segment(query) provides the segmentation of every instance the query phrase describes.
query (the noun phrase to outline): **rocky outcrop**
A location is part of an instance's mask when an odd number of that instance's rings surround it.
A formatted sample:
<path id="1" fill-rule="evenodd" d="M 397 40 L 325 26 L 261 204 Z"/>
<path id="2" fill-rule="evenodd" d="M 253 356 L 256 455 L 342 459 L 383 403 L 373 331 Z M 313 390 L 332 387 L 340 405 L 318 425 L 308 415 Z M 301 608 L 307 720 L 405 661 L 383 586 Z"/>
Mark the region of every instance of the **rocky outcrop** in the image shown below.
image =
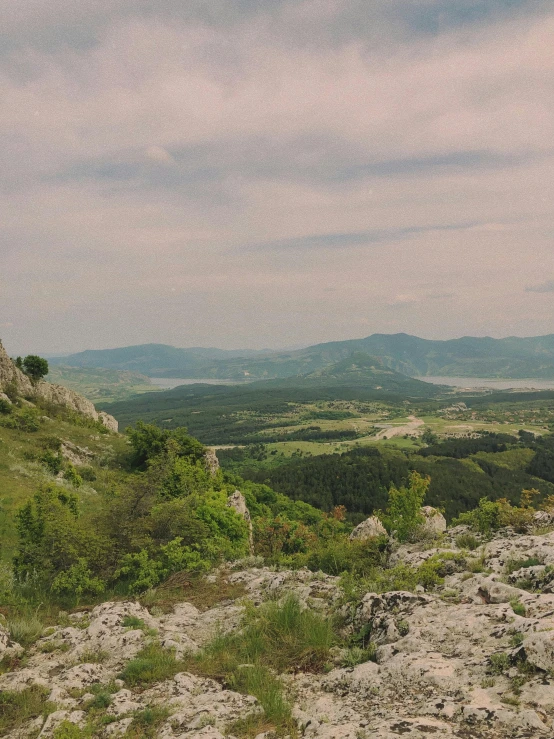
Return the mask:
<path id="1" fill-rule="evenodd" d="M 235 490 L 235 492 L 228 497 L 227 505 L 235 510 L 247 523 L 249 531 L 249 548 L 250 554 L 253 554 L 254 549 L 253 536 L 253 527 L 250 513 L 246 504 L 246 500 L 243 494 L 239 490 Z"/>
<path id="2" fill-rule="evenodd" d="M 49 403 L 62 406 L 100 422 L 112 431 L 118 432 L 118 424 L 115 418 L 103 412 L 98 413 L 92 402 L 75 392 L 62 386 L 41 381 L 34 383 L 20 370 L 16 366 L 8 355 L 0 341 L 0 392 L 12 387 L 19 395 L 29 399 L 37 398 Z"/>
<path id="3" fill-rule="evenodd" d="M 438 537 L 446 531 L 447 525 L 446 519 L 440 511 L 430 506 L 425 506 L 420 509 L 420 512 L 424 519 L 424 521 L 419 528 L 417 534 L 418 538 L 423 539 L 430 538 L 430 539 Z"/>
<path id="4" fill-rule="evenodd" d="M 207 446 L 204 456 L 204 461 L 207 469 L 212 476 L 215 476 L 218 471 L 220 467 L 218 458 L 215 449 Z"/>
<path id="5" fill-rule="evenodd" d="M 383 536 L 387 536 L 386 530 L 380 520 L 376 516 L 372 516 L 367 519 L 356 526 L 350 535 L 350 540 L 356 540 L 363 541 Z"/>
<path id="6" fill-rule="evenodd" d="M 420 543 L 400 545 L 395 552 L 398 564 L 417 566 L 437 553 L 445 559 L 444 583 L 430 592 L 398 590 L 383 593 L 365 592 L 353 603 L 342 590 L 340 578 L 304 570 L 280 571 L 265 567 L 222 572 L 230 583 L 242 585 L 248 600 L 225 601 L 202 612 L 189 602 L 178 603 L 169 614 L 149 610 L 134 602 L 103 603 L 89 612 L 66 614 L 64 624 L 52 630 L 29 649 L 20 667 L 0 676 L 0 691 L 21 690 L 34 684 L 47 687 L 57 710 L 46 719 L 35 719 L 7 737 L 14 739 L 29 735 L 48 737 L 63 720 L 81 725 L 96 684 L 113 685 L 110 705 L 105 708 L 110 736 L 123 736 L 135 714 L 149 706 L 164 706 L 170 713 L 155 735 L 164 739 L 230 739 L 229 723 L 261 709 L 254 698 L 238 693 L 213 680 L 183 672 L 141 690 L 126 685 L 117 677 L 123 667 L 152 639 L 180 654 L 198 649 L 217 633 L 240 630 L 245 609 L 293 592 L 302 604 L 329 617 L 340 615 L 345 644 L 365 644 L 367 651 L 354 647 L 334 648 L 325 674 L 294 673 L 284 676 L 300 738 L 315 739 L 427 739 L 432 735 L 446 739 L 550 739 L 554 734 L 554 593 L 532 592 L 508 581 L 514 560 L 540 558 L 545 564 L 518 568 L 524 571 L 554 564 L 554 533 L 519 536 L 504 530 L 477 552 L 468 552 L 455 547 L 455 537 L 447 531 L 439 546 L 423 549 Z M 240 495 L 232 496 L 239 510 L 246 503 Z M 0 645 L 8 643 L 6 633 L 0 627 Z"/>

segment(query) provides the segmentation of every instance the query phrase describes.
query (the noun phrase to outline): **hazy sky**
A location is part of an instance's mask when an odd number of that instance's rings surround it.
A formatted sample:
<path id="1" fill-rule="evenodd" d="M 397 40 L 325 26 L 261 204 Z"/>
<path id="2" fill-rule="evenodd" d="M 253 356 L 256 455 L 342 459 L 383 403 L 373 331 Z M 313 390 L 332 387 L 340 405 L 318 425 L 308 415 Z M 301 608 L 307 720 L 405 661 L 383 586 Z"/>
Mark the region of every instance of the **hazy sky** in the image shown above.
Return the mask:
<path id="1" fill-rule="evenodd" d="M 0 36 L 0 335 L 10 353 L 72 351 L 155 341 L 183 346 L 276 347 L 402 331 L 433 339 L 472 335 L 528 335 L 554 332 L 554 4 L 549 0 L 74 0 L 3 0 Z"/>

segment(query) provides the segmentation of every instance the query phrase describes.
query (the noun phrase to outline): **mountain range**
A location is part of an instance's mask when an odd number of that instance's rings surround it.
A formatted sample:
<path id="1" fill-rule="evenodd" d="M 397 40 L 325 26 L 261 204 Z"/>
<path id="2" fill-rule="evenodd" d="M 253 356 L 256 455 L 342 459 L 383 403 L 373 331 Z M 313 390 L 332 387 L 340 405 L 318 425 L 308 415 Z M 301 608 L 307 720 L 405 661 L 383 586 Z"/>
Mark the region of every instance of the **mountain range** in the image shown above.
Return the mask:
<path id="1" fill-rule="evenodd" d="M 138 372 L 151 377 L 170 377 L 196 379 L 218 379 L 251 380 L 283 378 L 313 373 L 350 357 L 358 351 L 378 358 L 388 368 L 411 377 L 428 376 L 502 378 L 554 378 L 554 334 L 528 338 L 512 337 L 497 339 L 486 337 L 465 337 L 448 340 L 429 340 L 399 332 L 399 334 L 374 334 L 365 338 L 323 343 L 292 351 L 234 351 L 211 348 L 179 348 L 162 344 L 149 344 L 102 350 L 90 350 L 49 360 L 53 364 L 83 367 L 100 367 Z"/>

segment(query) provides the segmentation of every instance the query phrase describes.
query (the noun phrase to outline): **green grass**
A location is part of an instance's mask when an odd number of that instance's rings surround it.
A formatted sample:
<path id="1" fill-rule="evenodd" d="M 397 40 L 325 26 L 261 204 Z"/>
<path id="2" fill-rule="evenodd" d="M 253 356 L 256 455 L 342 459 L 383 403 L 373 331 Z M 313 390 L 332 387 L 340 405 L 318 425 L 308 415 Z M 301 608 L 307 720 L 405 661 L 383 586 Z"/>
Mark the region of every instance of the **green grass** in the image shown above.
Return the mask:
<path id="1" fill-rule="evenodd" d="M 0 736 L 4 736 L 9 732 L 22 727 L 26 722 L 39 716 L 46 716 L 57 709 L 55 705 L 47 701 L 49 691 L 45 688 L 35 685 L 20 691 L 0 691 Z"/>
<path id="2" fill-rule="evenodd" d="M 182 664 L 176 660 L 174 652 L 163 648 L 157 643 L 149 644 L 139 652 L 136 657 L 129 662 L 119 676 L 129 687 L 143 687 L 172 677 L 182 670 Z"/>
<path id="3" fill-rule="evenodd" d="M 22 616 L 12 618 L 8 620 L 7 625 L 11 639 L 24 647 L 29 646 L 40 638 L 44 629 L 44 625 L 36 615 Z"/>
<path id="4" fill-rule="evenodd" d="M 336 640 L 332 624 L 320 615 L 309 610 L 303 610 L 296 598 L 290 596 L 281 603 L 269 602 L 257 609 L 251 608 L 247 610 L 242 631 L 227 635 L 219 634 L 197 654 L 188 656 L 185 661 L 184 669 L 196 674 L 220 680 L 230 688 L 256 697 L 264 711 L 263 717 L 249 717 L 240 730 L 243 736 L 248 736 L 264 722 L 272 726 L 280 733 L 290 733 L 294 731 L 294 723 L 291 717 L 291 707 L 286 698 L 279 674 L 298 671 L 321 672 L 329 659 L 329 650 Z"/>

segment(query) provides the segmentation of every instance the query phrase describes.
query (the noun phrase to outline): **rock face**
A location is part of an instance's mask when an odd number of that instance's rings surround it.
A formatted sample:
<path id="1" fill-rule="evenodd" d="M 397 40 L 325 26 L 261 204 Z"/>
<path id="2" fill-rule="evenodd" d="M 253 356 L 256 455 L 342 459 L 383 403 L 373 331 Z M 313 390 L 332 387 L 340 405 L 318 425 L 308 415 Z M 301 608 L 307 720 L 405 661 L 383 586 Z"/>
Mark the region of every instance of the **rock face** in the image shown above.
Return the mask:
<path id="1" fill-rule="evenodd" d="M 387 536 L 387 533 L 381 521 L 374 515 L 357 525 L 350 535 L 350 540 L 357 540 L 362 541 L 383 536 Z"/>
<path id="2" fill-rule="evenodd" d="M 232 508 L 247 522 L 249 529 L 249 546 L 250 554 L 253 554 L 254 547 L 253 538 L 253 530 L 250 512 L 248 510 L 244 496 L 239 490 L 235 490 L 235 492 L 229 496 L 227 503 L 228 506 Z"/>
<path id="3" fill-rule="evenodd" d="M 207 469 L 213 477 L 216 474 L 220 467 L 219 463 L 218 458 L 214 449 L 208 446 L 204 455 L 204 459 Z"/>
<path id="4" fill-rule="evenodd" d="M 442 513 L 436 509 L 430 506 L 423 506 L 420 511 L 425 520 L 419 529 L 418 534 L 418 538 L 436 538 L 446 531 L 447 525 L 446 520 Z"/>
<path id="5" fill-rule="evenodd" d="M 431 735 L 447 739 L 550 739 L 554 734 L 554 593 L 533 592 L 508 583 L 511 561 L 536 558 L 545 564 L 519 568 L 528 571 L 554 563 L 554 533 L 519 536 L 504 531 L 473 554 L 455 547 L 455 537 L 448 530 L 439 547 L 423 549 L 418 543 L 399 546 L 395 553 L 398 563 L 416 566 L 435 555 L 443 555 L 445 564 L 456 561 L 456 567 L 445 568 L 444 583 L 431 592 L 367 592 L 346 604 L 340 578 L 304 570 L 278 571 L 265 567 L 223 572 L 229 582 L 242 585 L 250 604 L 246 606 L 243 598 L 222 602 L 203 612 L 188 602 L 178 603 L 170 613 L 151 612 L 135 602 L 103 603 L 89 612 L 65 614 L 65 621 L 31 647 L 18 667 L 0 676 L 0 691 L 21 690 L 32 685 L 45 685 L 57 710 L 46 719 L 34 719 L 6 736 L 12 739 L 34 736 L 49 737 L 63 720 L 82 725 L 96 684 L 112 684 L 115 691 L 104 713 L 113 719 L 102 736 L 124 736 L 134 714 L 150 706 L 164 706 L 170 713 L 154 735 L 164 739 L 232 739 L 227 725 L 260 709 L 255 699 L 238 693 L 213 680 L 183 672 L 143 689 L 127 686 L 117 677 L 123 667 L 152 639 L 175 650 L 177 656 L 198 649 L 217 633 L 239 630 L 244 610 L 293 592 L 302 604 L 327 616 L 340 615 L 345 641 L 362 634 L 372 642 L 372 654 L 346 647 L 333 649 L 328 672 L 320 674 L 300 672 L 284 676 L 300 738 L 312 739 L 428 739 Z M 231 497 L 239 510 L 247 508 L 240 493 Z M 0 649 L 9 645 L 6 632 L 0 626 Z M 124 627 L 130 616 L 142 627 Z M 536 573 L 517 581 L 535 582 Z M 479 563 L 482 572 L 473 572 L 472 562 Z"/>
<path id="6" fill-rule="evenodd" d="M 92 402 L 73 391 L 62 386 L 41 381 L 35 384 L 22 372 L 15 365 L 0 342 L 0 393 L 10 386 L 14 387 L 18 394 L 28 398 L 39 398 L 47 402 L 62 406 L 100 422 L 111 430 L 117 432 L 118 428 L 118 423 L 115 418 L 103 412 L 98 413 Z"/>

